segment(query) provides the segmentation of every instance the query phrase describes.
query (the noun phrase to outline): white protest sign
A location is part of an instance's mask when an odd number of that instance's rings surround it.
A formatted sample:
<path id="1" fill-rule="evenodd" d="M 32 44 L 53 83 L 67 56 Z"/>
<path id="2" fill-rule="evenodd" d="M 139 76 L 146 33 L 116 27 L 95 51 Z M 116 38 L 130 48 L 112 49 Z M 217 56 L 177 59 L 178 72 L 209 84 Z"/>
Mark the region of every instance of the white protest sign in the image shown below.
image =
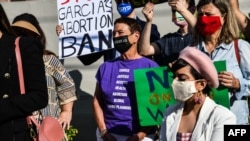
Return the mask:
<path id="1" fill-rule="evenodd" d="M 58 20 L 58 24 L 61 25 L 63 29 L 59 36 L 59 58 L 64 58 L 75 57 L 93 53 L 113 48 L 112 41 L 113 20 L 112 7 L 112 0 L 57 0 Z"/>

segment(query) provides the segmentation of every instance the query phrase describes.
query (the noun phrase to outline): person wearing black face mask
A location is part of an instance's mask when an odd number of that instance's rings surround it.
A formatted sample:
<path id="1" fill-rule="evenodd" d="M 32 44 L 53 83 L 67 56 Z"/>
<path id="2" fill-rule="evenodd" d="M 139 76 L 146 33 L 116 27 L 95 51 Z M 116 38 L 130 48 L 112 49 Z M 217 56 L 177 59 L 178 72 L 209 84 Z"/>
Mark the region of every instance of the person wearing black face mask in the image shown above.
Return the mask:
<path id="1" fill-rule="evenodd" d="M 132 45 L 129 41 L 128 36 L 129 35 L 125 35 L 125 36 L 118 37 L 114 37 L 113 40 L 114 44 L 114 48 L 121 54 L 125 53 L 128 49 L 129 50 Z"/>
<path id="2" fill-rule="evenodd" d="M 127 17 L 135 19 L 140 25 L 142 29 L 144 29 L 146 22 L 140 19 L 136 14 L 136 12 L 133 6 L 130 2 L 130 0 L 115 0 L 117 8 L 117 12 L 119 13 L 121 17 Z M 153 24 L 152 24 L 150 37 L 149 40 L 151 42 L 153 42 L 159 39 L 160 39 L 160 33 L 159 33 L 157 25 Z M 146 55 L 147 57 L 152 59 L 156 61 L 158 64 L 158 59 L 156 58 L 160 58 L 158 56 Z"/>
<path id="3" fill-rule="evenodd" d="M 145 68 L 158 67 L 157 63 L 153 61 L 148 58 L 141 56 L 138 52 L 137 48 L 141 33 L 141 27 L 135 19 L 125 17 L 117 18 L 114 24 L 113 37 L 114 45 L 115 49 L 120 52 L 121 55 L 115 59 L 104 62 L 98 69 L 96 76 L 97 81 L 93 101 L 94 114 L 98 129 L 97 130 L 97 141 L 153 141 L 155 131 L 157 130 L 156 126 L 148 127 L 141 127 L 139 123 L 139 119 L 136 104 L 137 106 L 136 99 L 133 71 L 136 69 Z"/>
<path id="4" fill-rule="evenodd" d="M 126 17 L 135 19 L 140 25 L 142 29 L 144 29 L 146 22 L 140 19 L 136 14 L 135 10 L 133 6 L 130 2 L 130 0 L 115 0 L 117 8 L 117 10 L 121 17 Z M 155 41 L 159 39 L 160 39 L 160 34 L 158 30 L 157 25 L 153 24 L 151 28 L 150 41 L 151 42 Z"/>

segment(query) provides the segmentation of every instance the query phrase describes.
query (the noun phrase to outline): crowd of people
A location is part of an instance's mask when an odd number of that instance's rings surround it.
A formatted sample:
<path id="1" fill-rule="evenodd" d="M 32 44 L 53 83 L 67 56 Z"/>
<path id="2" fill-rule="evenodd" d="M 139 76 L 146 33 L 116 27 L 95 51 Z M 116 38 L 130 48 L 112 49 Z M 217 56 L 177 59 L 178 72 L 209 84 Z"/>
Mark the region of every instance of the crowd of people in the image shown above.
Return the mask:
<path id="1" fill-rule="evenodd" d="M 184 141 L 198 140 L 207 141 L 222 141 L 224 137 L 224 125 L 249 125 L 249 109 L 248 100 L 250 96 L 250 59 L 246 56 L 250 56 L 250 19 L 240 10 L 238 0 L 199 0 L 197 4 L 192 0 L 168 0 L 167 2 L 171 9 L 172 15 L 172 22 L 179 28 L 176 32 L 164 34 L 161 38 L 157 25 L 153 23 L 154 14 L 158 14 L 153 2 L 147 2 L 141 11 L 145 18 L 145 22 L 135 14 L 135 10 L 129 0 L 115 0 L 120 17 L 114 20 L 113 35 L 114 49 L 105 52 L 78 57 L 83 64 L 88 65 L 100 58 L 100 56 L 104 56 L 104 61 L 98 68 L 95 75 L 96 83 L 93 97 L 92 106 L 96 124 L 96 141 Z M 0 52 L 1 56 L 0 63 L 0 71 L 1 75 L 0 80 L 0 114 L 0 134 L 3 140 L 10 141 L 31 141 L 30 132 L 26 119 L 27 116 L 34 115 L 39 111 L 45 116 L 49 115 L 57 118 L 64 130 L 69 129 L 72 117 L 74 103 L 77 99 L 74 81 L 67 70 L 54 53 L 47 49 L 45 35 L 35 15 L 28 13 L 23 13 L 16 16 L 11 25 L 4 10 L 0 3 Z M 176 103 L 166 108 L 160 125 L 142 126 L 139 118 L 136 94 L 134 70 L 145 68 L 156 68 L 162 66 L 169 67 L 174 76 L 171 86 Z M 17 36 L 21 36 L 20 46 L 24 78 L 24 83 L 26 91 L 24 96 L 20 91 L 19 72 L 14 42 Z M 210 96 L 211 90 L 221 87 L 228 89 L 228 99 L 230 106 L 226 107 L 215 102 Z M 226 70 L 218 72 L 213 64 L 217 61 L 226 61 Z M 63 29 L 58 25 L 55 32 L 59 35 Z M 67 141 L 67 136 L 62 140 Z"/>

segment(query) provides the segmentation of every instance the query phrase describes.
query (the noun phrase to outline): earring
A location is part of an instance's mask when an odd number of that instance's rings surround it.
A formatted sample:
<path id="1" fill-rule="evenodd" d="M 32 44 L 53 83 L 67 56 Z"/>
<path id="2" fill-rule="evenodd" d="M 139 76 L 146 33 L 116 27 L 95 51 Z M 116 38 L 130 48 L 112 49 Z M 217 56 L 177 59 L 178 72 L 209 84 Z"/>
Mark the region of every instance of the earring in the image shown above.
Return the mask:
<path id="1" fill-rule="evenodd" d="M 202 95 L 200 91 L 194 98 L 195 103 L 200 104 L 204 103 L 203 102 L 202 99 Z"/>

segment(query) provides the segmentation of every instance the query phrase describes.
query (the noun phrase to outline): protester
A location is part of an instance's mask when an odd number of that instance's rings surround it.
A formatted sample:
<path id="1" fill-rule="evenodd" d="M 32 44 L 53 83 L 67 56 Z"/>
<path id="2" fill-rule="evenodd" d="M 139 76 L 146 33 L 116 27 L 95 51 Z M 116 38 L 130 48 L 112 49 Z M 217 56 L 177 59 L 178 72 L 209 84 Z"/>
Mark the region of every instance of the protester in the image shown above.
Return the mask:
<path id="1" fill-rule="evenodd" d="M 184 10 L 188 11 L 188 13 L 192 15 L 194 13 L 195 9 L 195 1 L 193 0 L 170 0 L 172 1 L 168 1 L 170 6 L 171 6 L 172 12 L 172 21 L 174 24 L 180 28 L 175 32 L 173 33 L 168 33 L 158 40 L 150 43 L 149 41 L 150 29 L 152 25 L 154 10 L 154 4 L 150 2 L 146 3 L 146 4 L 142 11 L 147 20 L 147 23 L 143 31 L 143 32 L 139 49 L 140 49 L 140 54 L 145 55 L 158 55 L 162 56 L 160 61 L 158 61 L 161 66 L 165 66 L 168 65 L 178 58 L 179 54 L 180 51 L 187 46 L 191 45 L 193 42 L 193 37 L 192 33 L 189 29 L 189 26 L 187 22 L 184 18 L 180 13 L 180 11 L 184 11 Z M 175 3 L 176 4 L 174 6 L 173 3 Z M 194 21 L 195 17 L 192 21 L 196 22 Z M 194 16 L 190 16 L 188 17 L 192 17 Z M 178 5 L 176 5 L 177 2 Z"/>
<path id="2" fill-rule="evenodd" d="M 89 65 L 93 63 L 103 56 L 104 61 L 114 59 L 120 55 L 119 52 L 118 52 L 113 48 L 114 49 L 109 49 L 107 50 L 81 56 L 76 57 L 85 65 Z M 117 10 L 121 17 L 127 17 L 136 19 L 139 24 L 140 24 L 143 29 L 146 23 L 146 22 L 140 19 L 136 14 L 135 10 L 129 1 L 130 0 L 115 0 L 117 8 Z M 150 42 L 160 39 L 160 34 L 156 25 L 154 24 L 153 23 L 151 30 Z M 56 34 L 59 36 L 63 29 L 62 26 L 58 25 L 56 27 Z M 158 56 L 148 56 L 148 57 L 153 59 Z M 125 8 L 126 7 L 128 8 Z"/>
<path id="3" fill-rule="evenodd" d="M 136 20 L 140 25 L 143 30 L 146 24 L 146 21 L 141 20 L 136 14 L 136 12 L 133 6 L 130 2 L 130 0 L 115 0 L 117 8 L 117 10 L 121 17 L 127 17 L 131 18 L 136 19 Z M 151 31 L 149 35 L 150 35 L 149 41 L 152 42 L 157 40 L 160 39 L 160 33 L 159 33 L 157 25 L 153 24 L 152 25 L 150 29 L 152 29 L 149 31 Z"/>
<path id="4" fill-rule="evenodd" d="M 135 141 L 133 140 L 142 141 L 150 141 L 154 138 L 154 134 L 156 130 L 156 126 L 150 127 L 141 127 L 139 123 L 139 119 L 137 109 L 136 97 L 133 72 L 136 69 L 148 68 L 153 67 L 158 67 L 157 63 L 143 56 L 139 55 L 137 48 L 141 33 L 141 28 L 138 22 L 134 19 L 125 17 L 122 17 L 115 20 L 114 24 L 113 37 L 114 46 L 117 51 L 122 55 L 114 60 L 107 61 L 102 64 L 98 69 L 96 75 L 97 82 L 95 91 L 93 101 L 94 114 L 98 129 L 97 132 L 97 141 Z"/>
<path id="5" fill-rule="evenodd" d="M 41 110 L 43 116 L 48 116 L 48 115 L 53 117 L 58 118 L 58 120 L 62 125 L 64 129 L 69 129 L 72 118 L 73 104 L 77 100 L 76 93 L 75 85 L 73 80 L 69 73 L 57 57 L 56 54 L 46 49 L 46 38 L 44 33 L 37 19 L 33 14 L 28 13 L 24 13 L 15 17 L 12 23 L 13 28 L 17 35 L 22 36 L 27 36 L 36 38 L 40 40 L 43 46 L 43 52 L 44 50 L 43 58 L 45 66 L 45 71 L 47 83 L 49 98 L 49 103 L 46 108 L 42 109 Z"/>
<path id="6" fill-rule="evenodd" d="M 24 82 L 25 89 L 25 93 L 21 95 L 20 88 L 19 79 L 17 66 L 17 62 L 15 52 L 15 36 L 13 32 L 5 12 L 1 4 L 0 5 L 0 57 L 1 55 L 0 64 L 0 72 L 2 77 L 0 79 L 0 132 L 1 140 L 6 141 L 32 141 L 30 134 L 29 128 L 27 124 L 26 117 L 32 114 L 32 112 L 45 107 L 48 103 L 48 96 L 46 84 L 45 75 L 44 64 L 42 58 L 42 53 L 43 51 L 41 43 L 37 40 L 33 38 L 25 37 L 21 37 L 19 42 L 19 46 L 21 54 Z"/>
<path id="7" fill-rule="evenodd" d="M 238 0 L 229 0 L 230 4 L 231 7 L 236 16 L 236 18 L 238 22 L 238 24 L 241 30 L 244 35 L 246 41 L 247 40 L 249 43 L 250 41 L 250 20 L 242 11 L 241 12 L 239 8 L 239 4 Z"/>
<path id="8" fill-rule="evenodd" d="M 224 140 L 224 125 L 229 124 L 236 124 L 236 117 L 230 110 L 225 107 L 221 105 L 216 104 L 208 95 L 211 88 L 217 88 L 219 85 L 218 75 L 216 70 L 211 59 L 205 54 L 197 49 L 193 47 L 187 47 L 181 51 L 178 60 L 173 64 L 171 69 L 174 74 L 174 79 L 172 83 L 172 87 L 175 99 L 178 101 L 166 109 L 161 127 L 160 136 L 160 141 L 183 141 L 181 140 L 189 141 L 193 140 L 194 141 L 202 140 L 203 141 L 220 141 Z"/>
<path id="9" fill-rule="evenodd" d="M 142 28 L 143 30 L 146 24 L 146 21 L 141 20 L 136 14 L 135 8 L 133 6 L 130 2 L 130 0 L 115 0 L 117 8 L 117 10 L 121 17 L 127 17 L 135 19 L 139 23 Z M 151 32 L 150 31 L 148 40 L 149 42 L 153 42 L 160 39 L 160 33 L 159 33 L 157 25 L 153 24 L 152 24 L 151 28 L 149 28 Z M 154 60 L 159 64 L 161 64 L 161 60 L 162 60 L 160 55 L 144 55 L 147 57 Z"/>
<path id="10" fill-rule="evenodd" d="M 230 108 L 232 112 L 236 115 L 237 119 L 237 124 L 248 124 L 249 109 L 248 108 L 247 98 L 250 94 L 250 62 L 249 58 L 250 48 L 250 44 L 244 40 L 239 39 L 239 31 L 237 22 L 234 14 L 227 0 L 200 0 L 197 6 L 197 12 L 198 17 L 196 26 L 195 27 L 195 32 L 194 36 L 196 43 L 196 47 L 202 51 L 206 54 L 210 56 L 213 61 L 226 61 L 226 71 L 220 72 L 219 75 L 219 80 L 221 85 L 229 89 L 229 94 L 231 107 Z M 239 56 L 239 58 L 236 57 Z"/>

